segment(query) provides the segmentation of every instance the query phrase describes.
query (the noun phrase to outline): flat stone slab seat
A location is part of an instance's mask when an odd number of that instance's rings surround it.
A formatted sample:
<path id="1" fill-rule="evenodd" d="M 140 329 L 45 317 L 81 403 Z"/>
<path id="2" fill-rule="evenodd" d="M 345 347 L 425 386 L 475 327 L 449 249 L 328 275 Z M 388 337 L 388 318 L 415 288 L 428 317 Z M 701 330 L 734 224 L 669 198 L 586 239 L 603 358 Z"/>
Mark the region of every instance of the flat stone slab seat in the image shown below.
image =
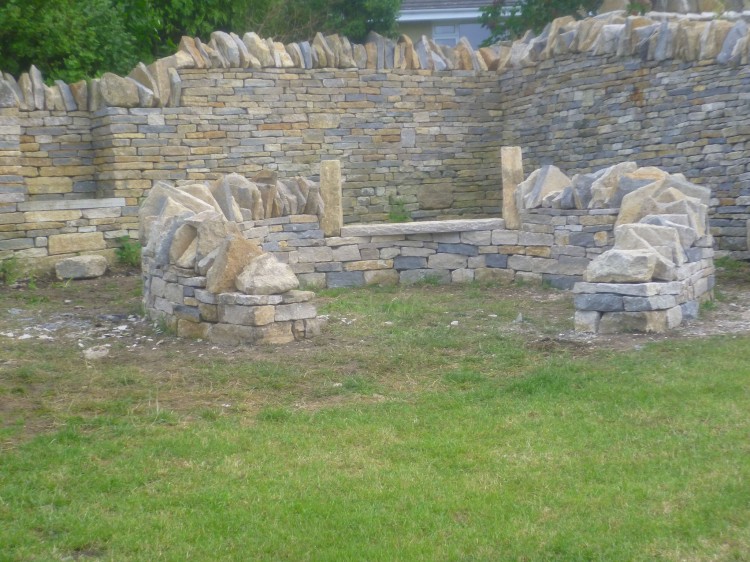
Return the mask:
<path id="1" fill-rule="evenodd" d="M 342 227 L 341 232 L 342 237 L 352 236 L 397 235 L 431 233 L 446 233 L 504 229 L 506 222 L 502 219 L 467 219 L 463 220 L 427 221 L 400 223 L 352 225 Z"/>

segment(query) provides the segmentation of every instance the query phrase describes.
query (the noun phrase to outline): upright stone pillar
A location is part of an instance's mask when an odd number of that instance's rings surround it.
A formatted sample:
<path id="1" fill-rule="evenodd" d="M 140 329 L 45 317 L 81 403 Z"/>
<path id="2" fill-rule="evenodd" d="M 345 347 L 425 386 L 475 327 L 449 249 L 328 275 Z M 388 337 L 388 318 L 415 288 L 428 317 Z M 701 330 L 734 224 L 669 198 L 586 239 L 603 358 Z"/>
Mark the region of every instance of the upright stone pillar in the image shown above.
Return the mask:
<path id="1" fill-rule="evenodd" d="M 520 147 L 501 147 L 502 184 L 503 202 L 503 211 L 502 215 L 505 222 L 506 229 L 516 230 L 520 228 L 520 218 L 519 211 L 516 200 L 516 193 L 518 185 L 524 181 L 523 175 L 522 152 Z"/>
<path id="2" fill-rule="evenodd" d="M 341 165 L 339 160 L 325 160 L 321 162 L 320 181 L 320 190 L 324 205 L 324 213 L 321 219 L 321 227 L 326 237 L 331 237 L 340 236 L 341 229 L 343 225 L 342 198 Z"/>

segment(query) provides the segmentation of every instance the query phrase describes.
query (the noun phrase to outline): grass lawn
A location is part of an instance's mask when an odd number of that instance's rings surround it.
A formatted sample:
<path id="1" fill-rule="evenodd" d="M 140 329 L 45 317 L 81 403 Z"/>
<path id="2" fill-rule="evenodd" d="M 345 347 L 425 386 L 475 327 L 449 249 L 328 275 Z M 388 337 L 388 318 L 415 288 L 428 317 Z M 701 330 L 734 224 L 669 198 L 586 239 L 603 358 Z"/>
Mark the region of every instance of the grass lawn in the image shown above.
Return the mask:
<path id="1" fill-rule="evenodd" d="M 150 339 L 113 340 L 108 358 L 85 362 L 76 341 L 0 338 L 0 560 L 176 560 L 748 560 L 750 546 L 750 335 L 728 335 L 701 339 L 679 338 L 614 348 L 562 342 L 554 335 L 570 327 L 571 296 L 553 291 L 467 286 L 324 291 L 319 309 L 332 317 L 325 334 L 316 340 L 279 347 L 228 349 L 145 332 Z M 0 313 L 14 308 L 41 315 L 93 298 L 86 291 L 67 286 L 23 294 L 0 288 Z M 117 282 L 96 297 L 127 313 L 137 296 Z"/>

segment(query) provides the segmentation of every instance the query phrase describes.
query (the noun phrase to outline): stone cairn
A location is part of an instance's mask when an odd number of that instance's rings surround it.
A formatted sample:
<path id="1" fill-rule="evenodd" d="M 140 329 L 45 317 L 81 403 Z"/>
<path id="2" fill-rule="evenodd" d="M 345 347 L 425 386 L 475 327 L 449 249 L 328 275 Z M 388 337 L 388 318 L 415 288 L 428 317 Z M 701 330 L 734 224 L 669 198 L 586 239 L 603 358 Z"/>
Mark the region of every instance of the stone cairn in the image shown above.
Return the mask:
<path id="1" fill-rule="evenodd" d="M 455 46 L 440 45 L 423 35 L 415 44 L 406 34 L 394 41 L 371 32 L 364 44 L 351 43 L 346 37 L 317 33 L 313 40 L 286 44 L 248 32 L 241 38 L 233 33 L 213 32 L 208 42 L 184 36 L 176 53 L 147 65 L 139 63 L 125 78 L 108 72 L 98 79 L 70 84 L 57 80 L 53 86 L 46 85 L 40 71 L 34 66 L 17 80 L 9 73 L 0 73 L 0 107 L 16 107 L 24 111 L 96 111 L 103 107 L 178 107 L 181 102 L 181 69 L 341 68 L 380 71 L 448 71 L 453 70 L 503 72 L 514 69 L 533 67 L 542 61 L 572 53 L 587 53 L 600 56 L 640 57 L 645 60 L 660 61 L 671 59 L 690 61 L 714 61 L 720 64 L 743 65 L 750 61 L 750 36 L 747 22 L 750 12 L 699 13 L 683 14 L 653 11 L 640 15 L 629 15 L 626 10 L 616 10 L 580 20 L 568 16 L 554 20 L 538 35 L 528 32 L 520 39 L 474 50 L 465 37 Z M 680 0 L 684 5 L 680 11 L 699 9 L 698 1 Z M 655 2 L 654 8 L 675 9 L 669 2 Z M 624 3 L 610 2 L 616 8 Z"/>
<path id="2" fill-rule="evenodd" d="M 290 267 L 242 235 L 242 222 L 306 213 L 320 216 L 324 208 L 318 184 L 301 177 L 279 181 L 274 173 L 262 172 L 251 181 L 237 174 L 230 174 L 210 184 L 196 183 L 174 186 L 158 181 L 139 210 L 145 309 L 149 317 L 163 321 L 180 336 L 205 339 L 223 344 L 286 343 L 320 334 L 325 322 L 311 302 L 314 292 L 298 290 L 299 281 Z"/>
<path id="3" fill-rule="evenodd" d="M 515 191 L 515 203 L 520 210 L 544 207 L 560 209 L 587 209 L 592 213 L 610 213 L 619 207 L 614 232 L 614 247 L 592 260 L 584 273 L 584 281 L 574 284 L 576 330 L 597 333 L 638 332 L 662 332 L 680 325 L 682 321 L 697 318 L 700 301 L 711 299 L 714 282 L 713 241 L 708 228 L 707 215 L 710 190 L 687 181 L 682 174 L 669 174 L 655 167 L 639 167 L 633 162 L 626 162 L 589 174 L 579 174 L 570 179 L 555 166 L 545 166 L 533 172 Z"/>

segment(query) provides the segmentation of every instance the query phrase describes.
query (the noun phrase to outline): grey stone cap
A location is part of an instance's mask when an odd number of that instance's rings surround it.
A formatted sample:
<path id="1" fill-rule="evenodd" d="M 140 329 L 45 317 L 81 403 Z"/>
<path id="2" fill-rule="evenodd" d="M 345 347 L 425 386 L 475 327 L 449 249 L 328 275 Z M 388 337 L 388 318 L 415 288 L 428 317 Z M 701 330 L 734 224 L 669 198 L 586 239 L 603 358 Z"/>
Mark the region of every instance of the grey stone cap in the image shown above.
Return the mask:
<path id="1" fill-rule="evenodd" d="M 640 296 L 645 297 L 659 295 L 679 295 L 683 288 L 683 283 L 677 281 L 675 282 L 659 282 L 637 283 L 600 283 L 578 282 L 573 286 L 573 292 L 578 294 L 585 293 L 608 293 L 631 296 Z"/>
<path id="2" fill-rule="evenodd" d="M 125 198 L 105 198 L 103 199 L 80 199 L 58 200 L 48 200 L 24 202 L 18 204 L 18 211 L 36 211 L 59 210 L 91 209 L 94 208 L 113 208 L 125 206 Z"/>
<path id="3" fill-rule="evenodd" d="M 401 223 L 351 225 L 342 227 L 341 232 L 341 237 L 360 236 L 404 235 L 409 234 L 462 232 L 505 229 L 505 223 L 503 219 L 467 219 L 463 220 L 427 221 Z"/>

